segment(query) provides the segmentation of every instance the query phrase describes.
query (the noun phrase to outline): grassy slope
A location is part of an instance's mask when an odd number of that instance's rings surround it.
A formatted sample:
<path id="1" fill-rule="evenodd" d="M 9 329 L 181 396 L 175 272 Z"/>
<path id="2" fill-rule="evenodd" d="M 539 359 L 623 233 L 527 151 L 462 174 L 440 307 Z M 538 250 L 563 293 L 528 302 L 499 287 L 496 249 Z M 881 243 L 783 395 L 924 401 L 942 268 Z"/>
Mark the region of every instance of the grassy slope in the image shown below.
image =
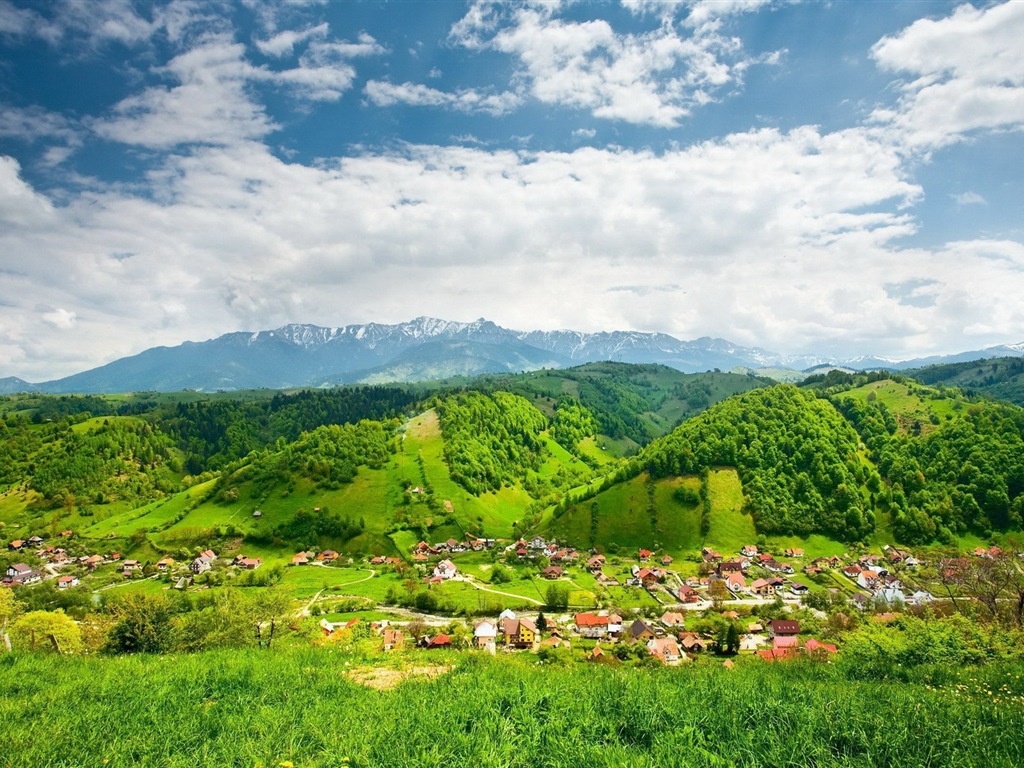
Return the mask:
<path id="1" fill-rule="evenodd" d="M 907 384 L 890 380 L 882 380 L 849 390 L 839 395 L 864 402 L 873 396 L 880 403 L 884 404 L 895 416 L 901 431 L 908 432 L 915 423 L 920 425 L 920 431 L 922 435 L 934 430 L 935 426 L 931 421 L 952 418 L 953 414 L 964 407 L 964 401 L 953 398 L 946 398 L 933 388 L 914 384 Z"/>
<path id="2" fill-rule="evenodd" d="M 326 649 L 216 652 L 170 659 L 149 656 L 56 658 L 9 655 L 0 660 L 0 717 L 5 725 L 4 755 L 10 766 L 100 765 L 205 766 L 410 766 L 474 765 L 483 768 L 531 768 L 535 766 L 815 766 L 827 768 L 879 765 L 1002 768 L 1024 764 L 1024 709 L 1019 702 L 1021 665 L 997 665 L 981 670 L 943 670 L 943 683 L 889 683 L 848 679 L 833 665 L 740 663 L 731 671 L 711 662 L 674 669 L 615 669 L 602 666 L 537 666 L 527 658 L 466 658 L 446 652 L 395 653 L 382 663 L 395 670 L 414 665 L 453 665 L 456 669 L 433 680 L 414 680 L 387 691 L 370 690 L 348 679 L 358 655 Z M 1011 699 L 997 704 L 992 693 L 1006 683 Z"/>

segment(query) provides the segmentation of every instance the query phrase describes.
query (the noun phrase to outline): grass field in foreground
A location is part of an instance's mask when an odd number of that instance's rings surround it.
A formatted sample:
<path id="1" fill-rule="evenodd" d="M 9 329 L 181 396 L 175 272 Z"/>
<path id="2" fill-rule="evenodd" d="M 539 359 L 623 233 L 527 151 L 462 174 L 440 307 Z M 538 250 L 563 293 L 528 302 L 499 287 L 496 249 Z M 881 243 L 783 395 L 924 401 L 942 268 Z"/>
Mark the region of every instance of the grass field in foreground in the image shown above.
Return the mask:
<path id="1" fill-rule="evenodd" d="M 969 669 L 943 667 L 899 684 L 848 679 L 836 666 L 797 662 L 769 665 L 747 658 L 730 671 L 711 659 L 685 667 L 651 669 L 537 665 L 535 657 L 493 658 L 446 652 L 405 652 L 375 662 L 338 649 L 298 649 L 226 651 L 168 657 L 52 657 L 11 654 L 0 656 L 0 722 L 4 723 L 3 764 L 12 768 L 71 766 L 246 766 L 312 768 L 344 766 L 470 766 L 512 768 L 576 766 L 719 766 L 849 768 L 868 766 L 956 766 L 960 768 L 1015 768 L 1024 763 L 1024 705 L 1021 701 L 1020 663 Z M 373 691 L 353 679 L 388 679 L 398 687 Z"/>

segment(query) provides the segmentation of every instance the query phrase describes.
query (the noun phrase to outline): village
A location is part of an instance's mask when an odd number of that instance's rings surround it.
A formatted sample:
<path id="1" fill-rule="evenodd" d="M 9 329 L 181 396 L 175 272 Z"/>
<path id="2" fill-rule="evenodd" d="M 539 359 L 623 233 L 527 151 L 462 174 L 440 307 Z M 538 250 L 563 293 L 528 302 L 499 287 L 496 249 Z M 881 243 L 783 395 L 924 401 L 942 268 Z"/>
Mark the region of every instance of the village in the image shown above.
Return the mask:
<path id="1" fill-rule="evenodd" d="M 543 653 L 574 648 L 593 660 L 649 657 L 653 661 L 675 666 L 706 654 L 757 656 L 768 662 L 801 656 L 826 659 L 839 649 L 819 636 L 825 618 L 823 595 L 853 612 L 891 618 L 902 611 L 925 608 L 936 599 L 921 576 L 928 564 L 906 549 L 887 546 L 879 553 L 850 553 L 806 560 L 802 548 L 785 548 L 776 555 L 749 544 L 728 555 L 707 547 L 679 567 L 672 556 L 643 548 L 627 555 L 584 551 L 538 536 L 506 542 L 470 536 L 433 543 L 419 541 L 405 557 L 379 555 L 356 561 L 334 550 L 302 551 L 292 555 L 288 569 L 321 568 L 336 573 L 369 566 L 366 580 L 394 575 L 423 593 L 457 585 L 508 598 L 518 597 L 481 578 L 487 568 L 507 568 L 549 585 L 547 600 L 533 599 L 537 610 L 523 607 L 524 597 L 490 615 L 452 615 L 392 607 L 388 618 L 353 615 L 324 616 L 316 598 L 339 599 L 333 591 L 321 590 L 297 610 L 297 616 L 320 616 L 321 643 L 343 642 L 355 636 L 377 638 L 380 651 L 451 648 L 496 653 L 528 652 Z M 53 544 L 38 536 L 7 543 L 8 555 L 24 554 L 36 564 L 10 563 L 0 584 L 25 590 L 51 580 L 59 591 L 90 588 L 104 590 L 148 579 L 160 589 L 206 589 L 233 577 L 238 584 L 267 584 L 250 578 L 265 564 L 262 557 L 236 552 L 221 556 L 208 548 L 181 559 L 165 556 L 151 563 L 124 558 L 118 553 L 78 552 L 82 544 L 71 531 L 63 531 Z M 576 605 L 569 598 L 585 575 L 604 587 L 643 597 L 649 603 Z M 1003 555 L 999 547 L 978 548 L 972 554 L 979 560 Z M 388 612 L 390 600 L 383 599 L 375 607 Z M 222 581 L 207 581 L 216 570 Z M 483 557 L 495 565 L 480 565 Z"/>

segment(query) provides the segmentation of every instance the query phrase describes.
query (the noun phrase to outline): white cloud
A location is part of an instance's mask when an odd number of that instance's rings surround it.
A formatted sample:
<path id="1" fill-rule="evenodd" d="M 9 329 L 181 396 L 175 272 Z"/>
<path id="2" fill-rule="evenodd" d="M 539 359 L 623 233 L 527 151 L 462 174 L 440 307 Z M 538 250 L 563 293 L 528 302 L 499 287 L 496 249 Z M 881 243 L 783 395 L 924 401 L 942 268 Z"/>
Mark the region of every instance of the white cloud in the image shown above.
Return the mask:
<path id="1" fill-rule="evenodd" d="M 287 30 L 280 32 L 265 40 L 258 39 L 254 41 L 256 46 L 264 55 L 278 57 L 289 55 L 293 52 L 296 45 L 312 38 L 322 38 L 326 36 L 329 30 L 327 22 L 301 30 Z"/>
<path id="2" fill-rule="evenodd" d="M 12 157 L 0 156 L 0 222 L 12 229 L 29 230 L 35 227 L 49 225 L 52 221 L 53 207 L 47 198 L 37 193 L 21 179 L 19 163 Z"/>
<path id="3" fill-rule="evenodd" d="M 521 102 L 521 97 L 517 94 L 509 92 L 497 94 L 482 93 L 472 89 L 461 89 L 455 92 L 446 92 L 421 84 L 410 83 L 394 84 L 387 81 L 370 80 L 363 91 L 374 105 L 385 107 L 399 104 L 440 107 L 468 113 L 481 112 L 495 116 L 507 114 L 517 108 Z"/>
<path id="4" fill-rule="evenodd" d="M 1024 3 L 1013 1 L 982 9 L 961 5 L 949 18 L 919 20 L 897 35 L 884 38 L 873 47 L 872 54 L 880 66 L 890 71 L 910 74 L 913 79 L 900 85 L 901 96 L 895 108 L 877 110 L 874 117 L 877 122 L 892 124 L 910 147 L 926 150 L 954 143 L 973 131 L 999 129 L 1022 130 L 1024 124 Z"/>
<path id="5" fill-rule="evenodd" d="M 264 110 L 247 91 L 247 84 L 258 72 L 244 60 L 244 46 L 222 37 L 215 37 L 176 57 L 160 70 L 179 82 L 174 87 L 152 87 L 117 103 L 112 117 L 96 121 L 93 127 L 100 136 L 125 143 L 157 148 L 168 148 L 187 143 L 226 144 L 266 135 L 275 128 Z"/>
<path id="6" fill-rule="evenodd" d="M 960 206 L 973 205 L 987 205 L 987 201 L 984 197 L 977 193 L 972 191 L 951 195 L 952 199 Z"/>
<path id="7" fill-rule="evenodd" d="M 686 6 L 666 3 L 655 4 L 660 12 L 659 25 L 643 33 L 619 33 L 604 19 L 581 21 L 559 18 L 556 4 L 502 5 L 484 1 L 476 2 L 450 32 L 450 40 L 469 49 L 492 49 L 512 56 L 519 65 L 518 78 L 525 82 L 531 94 L 541 102 L 586 110 L 599 118 L 665 127 L 677 126 L 696 107 L 713 100 L 724 87 L 741 82 L 744 71 L 754 62 L 768 59 L 747 57 L 737 39 L 720 34 L 719 24 L 706 21 L 727 14 L 703 10 L 701 2 L 689 10 L 703 19 L 684 36 L 673 22 L 673 14 Z M 728 13 L 755 10 L 762 2 L 729 4 Z M 639 12 L 651 9 L 652 3 L 631 3 L 631 9 Z"/>
<path id="8" fill-rule="evenodd" d="M 1024 292 L 1024 246 L 1011 242 L 970 241 L 932 250 L 901 248 L 899 241 L 917 226 L 907 210 L 922 192 L 907 179 L 897 150 L 881 141 L 886 132 L 859 129 L 832 133 L 805 129 L 753 131 L 665 153 L 589 148 L 568 152 L 529 153 L 466 147 L 409 146 L 399 151 L 357 154 L 316 168 L 281 161 L 256 141 L 194 148 L 187 156 L 171 157 L 149 196 L 117 190 L 52 210 L 18 179 L 13 189 L 48 225 L 0 233 L 0 246 L 11 274 L 0 294 L 0 344 L 23 348 L 22 361 L 7 371 L 30 379 L 71 372 L 160 343 L 206 338 L 219 331 L 265 328 L 296 320 L 332 324 L 373 320 L 392 322 L 425 313 L 459 320 L 484 315 L 511 327 L 662 330 L 684 338 L 713 334 L 789 352 L 824 344 L 897 356 L 980 342 L 983 322 L 1024 337 L 1024 310 L 1014 298 Z M 46 341 L 52 321 L 31 310 L 40 303 L 74 313 L 72 359 L 37 357 L 68 342 Z"/>
<path id="9" fill-rule="evenodd" d="M 62 308 L 57 308 L 48 311 L 44 311 L 41 316 L 43 321 L 56 328 L 66 330 L 73 328 L 77 320 L 77 314 Z"/>
<path id="10" fill-rule="evenodd" d="M 246 57 L 244 46 L 225 35 L 206 36 L 194 47 L 153 71 L 175 81 L 175 85 L 150 87 L 119 102 L 108 116 L 94 121 L 92 127 L 102 137 L 125 143 L 165 150 L 183 144 L 205 144 L 224 145 L 261 137 L 277 129 L 253 90 L 254 85 L 262 83 L 287 87 L 292 95 L 316 101 L 335 101 L 352 86 L 356 73 L 347 58 L 381 52 L 383 48 L 370 36 L 362 35 L 357 43 L 327 42 L 309 44 L 297 67 L 281 70 L 253 66 Z"/>

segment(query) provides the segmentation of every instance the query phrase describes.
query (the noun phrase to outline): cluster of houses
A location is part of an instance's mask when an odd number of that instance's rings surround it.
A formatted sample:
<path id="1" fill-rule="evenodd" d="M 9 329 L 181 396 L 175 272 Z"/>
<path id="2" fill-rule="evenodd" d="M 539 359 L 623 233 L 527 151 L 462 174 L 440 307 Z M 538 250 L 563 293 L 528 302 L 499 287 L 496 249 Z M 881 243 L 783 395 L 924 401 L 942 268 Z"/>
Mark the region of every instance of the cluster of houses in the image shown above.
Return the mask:
<path id="1" fill-rule="evenodd" d="M 121 555 L 116 552 L 105 555 L 97 554 L 74 556 L 63 546 L 48 545 L 43 537 L 33 536 L 26 540 L 17 539 L 9 542 L 7 548 L 10 552 L 31 553 L 43 563 L 42 569 L 34 568 L 25 563 L 15 563 L 9 566 L 0 581 L 0 586 L 14 587 L 31 585 L 54 578 L 59 589 L 65 589 L 79 585 L 80 579 L 75 575 L 60 575 L 59 569 L 72 566 L 82 566 L 90 573 L 100 566 L 121 561 Z M 66 540 L 74 536 L 73 531 L 67 529 L 59 534 L 60 538 Z"/>
<path id="2" fill-rule="evenodd" d="M 471 640 L 464 635 L 462 640 L 472 648 L 486 652 L 540 651 L 546 648 L 570 648 L 575 637 L 596 641 L 587 655 L 590 660 L 601 661 L 613 646 L 620 644 L 645 648 L 648 654 L 667 665 L 676 665 L 692 660 L 696 655 L 717 649 L 715 639 L 685 629 L 684 613 L 668 610 L 657 619 L 624 620 L 621 616 L 606 611 L 576 613 L 569 625 L 562 627 L 553 620 L 517 616 L 513 610 L 505 610 L 495 619 L 485 619 L 474 623 Z M 801 640 L 799 621 L 781 619 L 769 622 L 767 627 L 751 622 L 742 638 L 741 650 L 753 650 L 765 661 L 777 661 L 803 654 L 824 659 L 837 652 L 835 646 L 813 638 Z M 408 645 L 423 649 L 452 648 L 454 638 L 446 632 L 429 632 L 413 636 L 408 635 L 408 627 L 385 620 L 369 623 L 371 635 L 379 639 L 382 651 L 400 650 Z M 360 623 L 358 618 L 340 622 L 320 621 L 325 640 L 338 640 Z M 738 620 L 739 614 L 730 611 L 726 616 Z"/>

